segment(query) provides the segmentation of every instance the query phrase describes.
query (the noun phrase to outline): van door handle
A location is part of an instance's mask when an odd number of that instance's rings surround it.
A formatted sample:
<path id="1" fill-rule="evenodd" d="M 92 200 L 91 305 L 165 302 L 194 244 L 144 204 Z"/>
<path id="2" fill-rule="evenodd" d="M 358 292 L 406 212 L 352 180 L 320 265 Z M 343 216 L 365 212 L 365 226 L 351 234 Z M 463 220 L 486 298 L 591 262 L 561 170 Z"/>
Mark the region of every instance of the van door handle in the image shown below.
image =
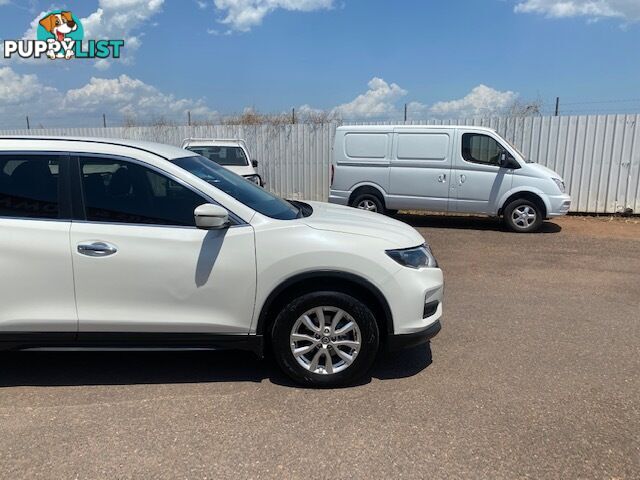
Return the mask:
<path id="1" fill-rule="evenodd" d="M 438 176 L 438 182 L 442 183 L 446 181 L 447 174 L 442 174 Z"/>
<path id="2" fill-rule="evenodd" d="M 460 175 L 459 180 L 459 184 L 462 185 L 466 180 L 466 176 L 464 175 Z"/>
<path id="3" fill-rule="evenodd" d="M 116 253 L 117 249 L 115 246 L 105 242 L 94 242 L 90 243 L 82 243 L 77 246 L 77 249 L 80 254 L 92 257 L 104 257 L 112 255 Z"/>

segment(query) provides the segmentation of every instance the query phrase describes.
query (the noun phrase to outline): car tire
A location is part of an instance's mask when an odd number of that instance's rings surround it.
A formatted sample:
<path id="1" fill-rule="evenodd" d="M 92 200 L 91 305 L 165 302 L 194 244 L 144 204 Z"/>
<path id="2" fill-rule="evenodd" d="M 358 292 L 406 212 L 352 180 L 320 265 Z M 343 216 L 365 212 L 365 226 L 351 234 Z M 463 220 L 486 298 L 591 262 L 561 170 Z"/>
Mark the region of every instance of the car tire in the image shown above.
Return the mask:
<path id="1" fill-rule="evenodd" d="M 535 203 L 525 199 L 516 199 L 507 205 L 504 211 L 504 221 L 507 227 L 511 230 L 518 233 L 530 233 L 539 230 L 544 220 L 542 209 Z"/>
<path id="2" fill-rule="evenodd" d="M 364 193 L 356 196 L 350 205 L 355 208 L 385 215 L 386 211 L 383 201 L 379 196 L 373 193 Z"/>
<path id="3" fill-rule="evenodd" d="M 306 294 L 293 300 L 283 307 L 276 318 L 272 331 L 272 349 L 277 362 L 284 373 L 297 383 L 307 386 L 326 388 L 338 387 L 352 384 L 367 373 L 371 367 L 377 355 L 379 343 L 379 330 L 374 316 L 370 309 L 358 299 L 344 293 L 327 291 Z M 320 311 L 325 321 L 320 322 Z M 338 321 L 333 328 L 334 320 Z M 296 356 L 294 349 L 298 351 Z"/>

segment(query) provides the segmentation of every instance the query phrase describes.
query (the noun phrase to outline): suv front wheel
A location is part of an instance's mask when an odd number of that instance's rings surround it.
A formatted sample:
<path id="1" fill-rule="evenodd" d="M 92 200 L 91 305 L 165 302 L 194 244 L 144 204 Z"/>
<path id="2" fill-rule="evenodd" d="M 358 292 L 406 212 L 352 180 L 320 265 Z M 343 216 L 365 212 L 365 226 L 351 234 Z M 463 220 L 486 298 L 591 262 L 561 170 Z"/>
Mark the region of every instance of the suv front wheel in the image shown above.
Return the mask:
<path id="1" fill-rule="evenodd" d="M 345 293 L 325 291 L 306 294 L 292 301 L 284 307 L 277 317 L 272 332 L 272 345 L 277 362 L 284 372 L 295 381 L 304 385 L 322 387 L 335 387 L 349 384 L 366 374 L 375 360 L 379 343 L 379 333 L 376 321 L 370 309 L 359 300 Z"/>

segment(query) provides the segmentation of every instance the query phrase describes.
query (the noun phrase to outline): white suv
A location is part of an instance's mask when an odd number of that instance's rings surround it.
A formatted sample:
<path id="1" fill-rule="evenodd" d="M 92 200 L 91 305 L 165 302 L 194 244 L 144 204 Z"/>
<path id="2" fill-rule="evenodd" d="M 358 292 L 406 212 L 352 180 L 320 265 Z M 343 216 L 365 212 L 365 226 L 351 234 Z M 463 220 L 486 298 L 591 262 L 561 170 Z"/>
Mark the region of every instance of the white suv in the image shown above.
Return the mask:
<path id="1" fill-rule="evenodd" d="M 262 354 L 269 347 L 284 371 L 297 381 L 308 385 L 331 386 L 346 384 L 367 372 L 381 346 L 396 348 L 425 342 L 440 330 L 444 277 L 422 236 L 409 226 L 374 213 L 320 203 L 287 202 L 194 153 L 166 145 L 99 139 L 21 137 L 0 139 L 0 261 L 4 279 L 0 294 L 0 349 L 63 348 L 242 348 Z"/>
<path id="2" fill-rule="evenodd" d="M 187 138 L 182 142 L 182 148 L 192 151 L 214 162 L 256 184 L 260 186 L 264 186 L 263 178 L 255 171 L 258 166 L 257 160 L 250 160 L 249 152 L 245 141 L 240 139 L 209 139 Z"/>

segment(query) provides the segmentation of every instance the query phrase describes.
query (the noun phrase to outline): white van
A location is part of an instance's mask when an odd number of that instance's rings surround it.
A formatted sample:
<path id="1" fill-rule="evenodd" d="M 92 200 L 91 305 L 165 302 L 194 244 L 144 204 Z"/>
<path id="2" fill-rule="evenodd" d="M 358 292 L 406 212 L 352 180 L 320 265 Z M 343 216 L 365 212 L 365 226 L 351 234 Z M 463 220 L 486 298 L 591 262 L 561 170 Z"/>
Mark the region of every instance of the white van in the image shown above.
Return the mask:
<path id="1" fill-rule="evenodd" d="M 256 171 L 258 164 L 257 160 L 250 160 L 249 152 L 245 141 L 241 139 L 220 139 L 188 138 L 182 142 L 182 148 L 191 151 L 208 159 L 258 185 L 264 187 L 264 183 L 262 178 Z"/>
<path id="2" fill-rule="evenodd" d="M 522 153 L 492 129 L 472 126 L 342 126 L 337 129 L 332 168 L 332 180 L 329 202 L 382 213 L 392 213 L 398 210 L 425 210 L 438 212 L 469 213 L 503 217 L 507 226 L 518 233 L 538 230 L 544 219 L 568 214 L 572 198 L 566 193 L 563 179 L 554 171 L 526 159 Z"/>

